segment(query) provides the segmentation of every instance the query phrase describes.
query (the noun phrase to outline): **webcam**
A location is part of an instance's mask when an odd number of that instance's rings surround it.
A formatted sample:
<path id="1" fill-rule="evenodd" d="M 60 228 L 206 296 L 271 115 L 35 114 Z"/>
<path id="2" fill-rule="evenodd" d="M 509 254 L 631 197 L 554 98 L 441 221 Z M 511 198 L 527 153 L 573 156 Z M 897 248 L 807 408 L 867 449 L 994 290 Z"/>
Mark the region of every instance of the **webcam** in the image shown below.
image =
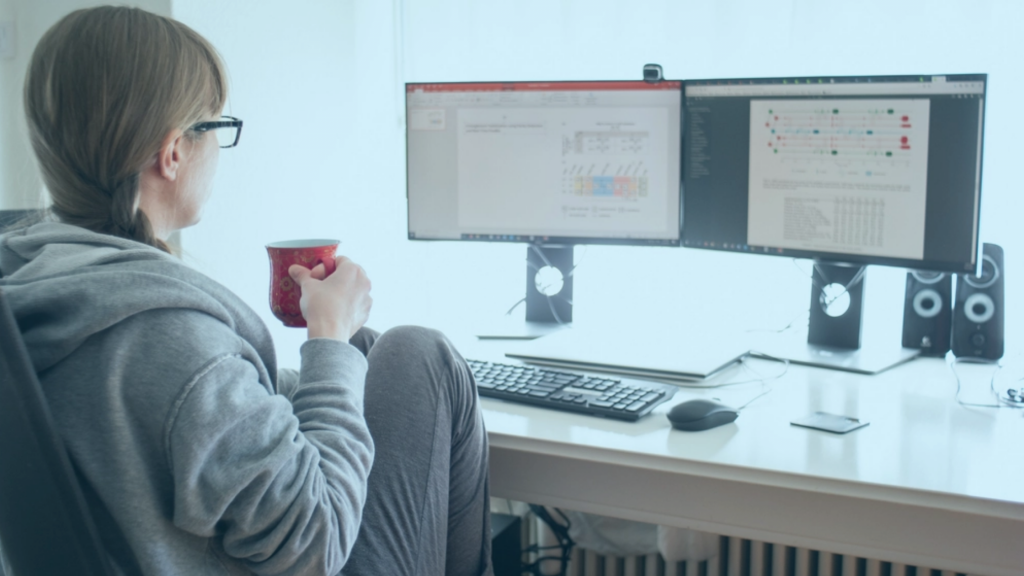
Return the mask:
<path id="1" fill-rule="evenodd" d="M 643 68 L 643 77 L 644 81 L 652 83 L 660 82 L 663 78 L 663 71 L 661 66 L 657 64 L 645 64 Z"/>

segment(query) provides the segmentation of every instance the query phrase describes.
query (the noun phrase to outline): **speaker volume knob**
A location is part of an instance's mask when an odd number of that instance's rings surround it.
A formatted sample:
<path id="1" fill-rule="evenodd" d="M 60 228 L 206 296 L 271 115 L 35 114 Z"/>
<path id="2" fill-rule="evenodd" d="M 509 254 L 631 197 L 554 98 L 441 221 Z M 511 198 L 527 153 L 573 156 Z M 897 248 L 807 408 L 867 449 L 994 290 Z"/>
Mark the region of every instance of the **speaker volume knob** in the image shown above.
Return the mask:
<path id="1" fill-rule="evenodd" d="M 986 342 L 986 338 L 984 334 L 976 333 L 971 338 L 971 343 L 976 347 L 980 348 L 984 346 Z"/>

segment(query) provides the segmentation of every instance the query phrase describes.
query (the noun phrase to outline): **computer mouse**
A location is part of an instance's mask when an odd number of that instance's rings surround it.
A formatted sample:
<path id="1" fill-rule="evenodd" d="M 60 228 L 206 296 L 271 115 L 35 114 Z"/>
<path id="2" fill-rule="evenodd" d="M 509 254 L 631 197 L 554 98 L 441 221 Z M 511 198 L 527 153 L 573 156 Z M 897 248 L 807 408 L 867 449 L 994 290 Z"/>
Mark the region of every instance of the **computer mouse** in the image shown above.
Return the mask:
<path id="1" fill-rule="evenodd" d="M 738 416 L 738 411 L 726 405 L 706 399 L 693 399 L 678 404 L 669 411 L 667 417 L 674 428 L 687 431 L 698 431 L 705 430 L 733 422 Z"/>

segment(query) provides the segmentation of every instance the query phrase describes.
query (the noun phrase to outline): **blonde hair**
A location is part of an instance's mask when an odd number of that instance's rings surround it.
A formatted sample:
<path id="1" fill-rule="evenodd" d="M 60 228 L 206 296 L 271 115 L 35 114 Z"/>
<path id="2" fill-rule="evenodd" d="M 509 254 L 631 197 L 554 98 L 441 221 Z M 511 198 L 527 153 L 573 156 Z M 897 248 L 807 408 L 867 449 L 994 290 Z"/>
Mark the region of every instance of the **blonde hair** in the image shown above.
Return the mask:
<path id="1" fill-rule="evenodd" d="M 222 61 L 213 46 L 192 29 L 179 22 L 135 8 L 106 6 L 71 12 L 47 31 L 32 54 L 23 92 L 31 142 L 52 201 L 51 211 L 60 221 L 96 231 L 139 241 L 170 253 L 168 246 L 155 236 L 149 220 L 138 207 L 140 171 L 156 156 L 166 135 L 175 128 L 185 131 L 208 115 L 221 112 L 227 99 L 226 75 Z"/>

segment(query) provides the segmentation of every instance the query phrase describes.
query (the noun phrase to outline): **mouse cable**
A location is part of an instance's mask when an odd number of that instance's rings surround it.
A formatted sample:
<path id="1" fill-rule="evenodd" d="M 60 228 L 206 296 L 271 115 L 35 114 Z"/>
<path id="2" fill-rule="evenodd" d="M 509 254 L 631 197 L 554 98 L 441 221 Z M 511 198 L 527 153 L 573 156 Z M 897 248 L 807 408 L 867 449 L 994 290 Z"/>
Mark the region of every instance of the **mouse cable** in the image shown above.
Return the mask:
<path id="1" fill-rule="evenodd" d="M 956 381 L 955 401 L 959 404 L 965 407 L 974 407 L 1001 408 L 1005 406 L 1021 408 L 1024 408 L 1024 404 L 1019 405 L 1007 399 L 1003 399 L 995 389 L 995 378 L 1002 368 L 1002 366 L 1000 362 L 980 358 L 968 357 L 954 357 L 952 361 L 948 362 L 947 364 Z M 1002 404 L 986 404 L 969 402 L 965 402 L 959 399 L 961 391 L 961 379 L 959 374 L 956 369 L 956 365 L 961 363 L 994 365 L 989 382 L 990 391 Z"/>
<path id="2" fill-rule="evenodd" d="M 766 376 L 751 367 L 741 359 L 740 362 L 743 367 L 758 377 L 744 380 L 732 381 L 725 382 L 712 385 L 689 385 L 684 382 L 673 382 L 673 385 L 682 388 L 713 389 L 734 386 L 759 382 L 763 385 L 768 382 L 777 380 L 785 376 L 788 372 L 790 364 L 789 360 L 780 358 L 758 351 L 751 350 L 744 358 L 749 358 L 751 354 L 755 354 L 769 360 L 784 364 L 783 369 L 777 374 Z"/>
<path id="3" fill-rule="evenodd" d="M 759 379 L 755 379 L 744 381 L 719 384 L 718 387 L 725 386 L 756 382 L 760 382 L 763 391 L 759 394 L 755 396 L 742 405 L 735 409 L 738 412 L 745 408 L 758 399 L 768 394 L 773 391 L 772 387 L 767 386 L 767 382 L 776 380 L 782 378 L 788 372 L 790 364 L 790 360 L 780 358 L 757 351 L 750 352 L 755 353 L 759 355 L 764 356 L 768 359 L 783 363 L 783 370 L 778 374 L 767 377 L 764 376 L 752 368 L 746 366 L 747 369 L 762 377 Z"/>
<path id="4" fill-rule="evenodd" d="M 766 395 L 771 392 L 772 392 L 772 388 L 768 388 L 742 405 L 735 409 L 737 413 L 741 411 L 752 403 L 756 400 Z"/>
<path id="5" fill-rule="evenodd" d="M 780 329 L 773 328 L 751 329 L 746 330 L 747 333 L 763 332 L 772 333 L 784 333 L 794 328 L 797 323 L 801 321 L 808 321 L 810 312 L 808 308 L 803 308 L 801 312 L 793 317 L 793 318 L 787 325 Z M 801 276 L 809 279 L 812 283 L 812 287 L 816 289 L 824 296 L 824 286 L 814 278 L 813 270 L 810 274 L 800 266 L 798 257 L 789 259 Z M 840 298 L 857 284 L 862 281 L 867 267 L 865 265 L 851 280 L 842 292 L 828 300 L 824 305 L 827 307 Z M 812 268 L 816 265 L 812 261 Z"/>

